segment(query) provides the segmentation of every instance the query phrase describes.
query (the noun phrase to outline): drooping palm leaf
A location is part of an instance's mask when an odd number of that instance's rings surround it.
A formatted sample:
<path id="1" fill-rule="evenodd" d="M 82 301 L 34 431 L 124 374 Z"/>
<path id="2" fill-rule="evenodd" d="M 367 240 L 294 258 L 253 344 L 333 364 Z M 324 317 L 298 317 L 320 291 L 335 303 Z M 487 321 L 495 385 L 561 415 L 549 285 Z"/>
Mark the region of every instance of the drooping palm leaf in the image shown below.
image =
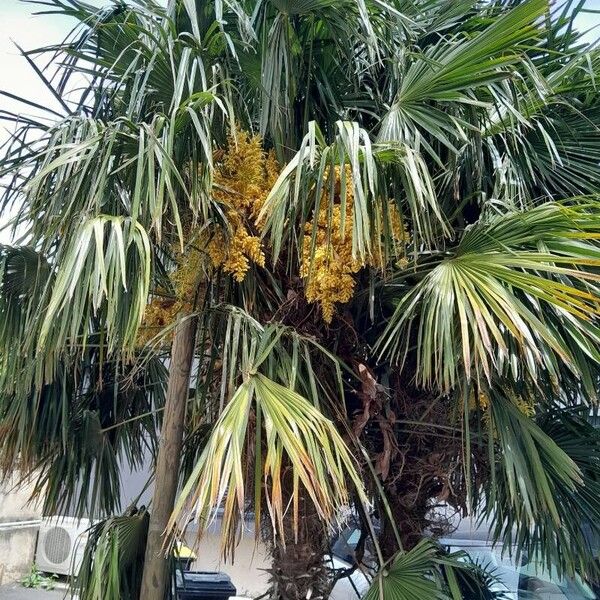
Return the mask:
<path id="1" fill-rule="evenodd" d="M 214 427 L 210 438 L 178 500 L 171 521 L 172 528 L 178 521 L 183 524 L 192 513 L 200 526 L 200 532 L 204 531 L 214 517 L 216 509 L 224 502 L 223 527 L 223 548 L 226 553 L 233 551 L 239 534 L 237 522 L 243 519 L 247 504 L 247 484 L 244 475 L 246 462 L 252 451 L 255 466 L 254 485 L 255 509 L 259 515 L 262 495 L 265 495 L 274 530 L 279 535 L 284 535 L 283 521 L 287 502 L 293 501 L 296 527 L 298 516 L 296 512 L 301 489 L 308 495 L 325 523 L 330 523 L 336 519 L 339 508 L 348 502 L 347 480 L 364 495 L 352 458 L 345 444 L 329 420 L 301 396 L 259 374 L 249 374 L 247 380 L 237 389 Z M 293 493 L 288 499 L 282 491 L 283 469 L 292 468 Z M 254 423 L 253 439 L 249 435 L 251 415 Z M 265 429 L 265 452 L 263 456 L 263 425 Z"/>
<path id="2" fill-rule="evenodd" d="M 38 389 L 29 378 L 0 400 L 1 459 L 0 468 L 2 475 L 11 473 L 17 463 L 24 473 L 30 473 L 35 484 L 33 493 L 43 505 L 46 514 L 59 514 L 64 511 L 81 516 L 92 517 L 111 514 L 120 509 L 122 486 L 122 468 L 139 469 L 156 450 L 160 411 L 163 407 L 166 378 L 164 365 L 156 358 L 147 361 L 144 373 L 130 374 L 130 366 L 111 363 L 98 364 L 99 353 L 97 342 L 81 357 L 61 361 L 54 372 L 55 380 Z M 25 388 L 25 382 L 31 386 L 28 392 Z"/>
<path id="3" fill-rule="evenodd" d="M 484 148 L 491 153 L 491 159 L 498 162 L 498 179 L 502 178 L 515 189 L 520 201 L 531 204 L 541 193 L 551 198 L 593 193 L 598 189 L 598 175 L 597 162 L 599 139 L 594 91 L 600 67 L 600 54 L 597 48 L 592 48 L 587 52 L 574 52 L 569 61 L 562 59 L 539 63 L 542 74 L 535 68 L 523 73 L 525 82 L 512 86 L 516 99 L 516 107 L 505 103 L 496 103 L 489 111 L 489 121 L 484 127 Z"/>
<path id="4" fill-rule="evenodd" d="M 112 516 L 93 525 L 88 532 L 88 540 L 85 547 L 76 583 L 73 587 L 73 593 L 83 600 L 94 600 L 101 598 L 108 600 L 136 600 L 139 596 L 149 518 L 148 511 L 143 507 L 139 510 L 133 509 L 123 516 Z"/>
<path id="5" fill-rule="evenodd" d="M 86 322 L 97 315 L 102 306 L 106 313 L 107 337 L 109 352 L 117 347 L 133 348 L 148 298 L 152 258 L 149 239 L 141 224 L 121 218 L 103 215 L 84 222 L 63 256 L 58 259 L 56 281 L 52 291 L 37 342 L 41 350 L 78 344 L 85 346 L 87 337 Z"/>
<path id="6" fill-rule="evenodd" d="M 52 280 L 52 271 L 45 257 L 28 246 L 16 247 L 2 246 L 0 250 L 0 307 L 1 323 L 0 332 L 0 361 L 2 366 L 0 376 L 6 394 L 14 393 L 24 380 L 29 380 L 26 374 L 26 361 L 32 361 L 34 349 L 30 348 L 20 355 L 13 352 L 15 343 L 24 344 L 30 332 L 31 322 L 39 308 L 39 304 Z M 30 362 L 28 372 L 33 372 Z"/>
<path id="7" fill-rule="evenodd" d="M 339 172 L 340 186 L 353 190 L 352 222 L 341 224 L 351 237 L 353 256 L 364 259 L 379 251 L 375 241 L 383 239 L 391 245 L 391 235 L 381 218 L 377 216 L 382 204 L 389 202 L 396 206 L 405 200 L 407 210 L 413 219 L 415 232 L 430 242 L 436 233 L 449 233 L 449 229 L 437 201 L 431 176 L 420 154 L 407 145 L 399 144 L 372 145 L 367 133 L 355 122 L 338 121 L 336 125 L 337 133 L 333 142 L 327 145 L 316 123 L 309 123 L 309 131 L 303 140 L 299 151 L 282 172 L 265 202 L 258 219 L 265 222 L 265 235 L 269 235 L 273 245 L 273 261 L 277 260 L 282 246 L 286 244 L 301 245 L 301 239 L 293 235 L 295 230 L 286 230 L 285 225 L 290 220 L 299 222 L 301 232 L 305 223 L 321 209 L 321 195 L 335 185 L 335 173 Z M 402 183 L 402 198 L 388 200 L 385 196 L 386 178 L 390 174 Z M 388 253 L 393 256 L 395 252 L 391 248 Z"/>
<path id="8" fill-rule="evenodd" d="M 600 478 L 599 437 L 597 430 L 588 422 L 583 407 L 573 410 L 550 407 L 542 411 L 535 421 L 521 412 L 516 402 L 517 397 L 508 397 L 500 389 L 491 391 L 489 399 L 489 444 L 498 446 L 499 454 L 492 464 L 494 483 L 486 493 L 486 513 L 493 522 L 492 534 L 518 562 L 522 556 L 537 557 L 547 570 L 556 569 L 560 575 L 574 576 L 577 572 L 594 580 L 597 576 L 597 566 L 593 559 L 593 546 L 598 540 L 598 504 L 596 500 Z"/>

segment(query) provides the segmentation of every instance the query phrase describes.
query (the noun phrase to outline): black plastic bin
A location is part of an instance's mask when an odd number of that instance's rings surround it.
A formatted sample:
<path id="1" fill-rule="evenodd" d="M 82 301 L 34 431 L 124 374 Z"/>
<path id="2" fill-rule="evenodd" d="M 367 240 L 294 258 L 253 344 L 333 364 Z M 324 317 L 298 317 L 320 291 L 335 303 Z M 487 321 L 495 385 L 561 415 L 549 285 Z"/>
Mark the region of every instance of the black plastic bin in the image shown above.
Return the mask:
<path id="1" fill-rule="evenodd" d="M 176 588 L 178 600 L 226 600 L 236 595 L 236 589 L 231 582 L 229 576 L 221 572 L 177 571 L 177 584 Z"/>

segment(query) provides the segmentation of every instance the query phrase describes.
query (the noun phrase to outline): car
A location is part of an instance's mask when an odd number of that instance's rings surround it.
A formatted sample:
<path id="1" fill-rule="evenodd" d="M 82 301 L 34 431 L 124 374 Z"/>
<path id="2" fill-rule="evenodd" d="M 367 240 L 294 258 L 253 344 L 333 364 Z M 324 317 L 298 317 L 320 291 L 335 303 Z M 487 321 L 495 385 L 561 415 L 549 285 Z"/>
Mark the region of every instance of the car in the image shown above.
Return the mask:
<path id="1" fill-rule="evenodd" d="M 470 559 L 489 570 L 494 574 L 497 579 L 495 591 L 503 591 L 506 600 L 600 600 L 593 589 L 578 576 L 573 578 L 565 577 L 559 577 L 556 569 L 549 570 L 543 566 L 542 561 L 534 557 L 530 559 L 524 558 L 519 566 L 498 547 L 488 541 L 454 538 L 440 540 L 441 544 L 450 552 L 463 551 Z"/>
<path id="2" fill-rule="evenodd" d="M 360 537 L 360 529 L 355 525 L 350 524 L 334 539 L 331 545 L 331 553 L 326 559 L 326 563 L 329 568 L 338 572 L 351 569 L 354 562 L 355 551 Z M 369 560 L 373 555 L 367 545 L 364 561 L 366 565 L 362 569 L 356 568 L 349 576 L 338 579 L 330 595 L 328 600 L 356 600 L 362 598 L 366 593 L 370 585 Z"/>
<path id="3" fill-rule="evenodd" d="M 494 545 L 489 536 L 489 523 L 476 521 L 475 519 L 466 518 L 461 520 L 452 534 L 438 540 L 441 546 L 450 552 L 463 551 L 471 560 L 492 571 L 498 581 L 497 585 L 504 593 L 506 600 L 600 600 L 594 591 L 579 577 L 570 578 L 559 577 L 556 569 L 547 570 L 539 556 L 523 556 L 518 565 L 513 559 L 515 552 L 503 551 L 500 545 Z"/>
<path id="4" fill-rule="evenodd" d="M 505 600 L 600 600 L 600 595 L 579 577 L 559 577 L 556 569 L 547 570 L 538 556 L 525 557 L 517 564 L 508 552 L 503 552 L 501 547 L 493 544 L 489 537 L 489 527 L 485 524 L 477 524 L 473 519 L 462 519 L 453 534 L 438 540 L 441 546 L 449 552 L 462 552 L 465 557 L 490 570 L 497 580 L 493 591 L 502 592 Z M 364 570 L 356 569 L 347 577 L 339 580 L 334 587 L 329 600 L 358 600 L 363 597 L 368 589 L 373 571 L 369 567 L 372 554 L 367 547 L 364 560 L 367 566 Z M 360 537 L 360 531 L 357 526 L 349 525 L 332 543 L 331 555 L 326 559 L 332 569 L 349 569 L 354 561 L 354 553 Z"/>

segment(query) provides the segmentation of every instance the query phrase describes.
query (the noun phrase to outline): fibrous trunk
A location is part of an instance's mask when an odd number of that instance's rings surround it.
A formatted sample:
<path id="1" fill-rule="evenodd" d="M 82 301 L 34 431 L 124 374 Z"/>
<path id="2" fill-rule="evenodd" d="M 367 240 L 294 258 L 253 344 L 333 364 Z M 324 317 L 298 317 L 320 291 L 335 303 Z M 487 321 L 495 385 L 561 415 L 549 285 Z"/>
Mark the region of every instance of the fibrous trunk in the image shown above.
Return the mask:
<path id="1" fill-rule="evenodd" d="M 448 505 L 460 508 L 464 503 L 464 472 L 462 462 L 456 458 L 461 456 L 462 442 L 456 420 L 461 418 L 460 407 L 453 398 L 430 393 L 416 389 L 398 375 L 393 378 L 388 388 L 379 383 L 376 371 L 362 363 L 357 363 L 357 370 L 361 385 L 354 393 L 360 404 L 349 407 L 353 413 L 353 429 L 367 451 L 372 467 L 379 478 L 379 485 L 385 494 L 385 503 L 379 496 L 379 490 L 374 486 L 377 511 L 376 517 L 379 522 L 379 542 L 384 559 L 389 559 L 401 549 L 410 550 L 427 534 L 443 534 L 448 524 L 431 510 L 437 505 Z"/>
<path id="2" fill-rule="evenodd" d="M 281 538 L 275 540 L 271 547 L 272 560 L 271 579 L 271 585 L 268 597 L 272 600 L 326 600 L 329 580 L 325 559 L 329 547 L 327 533 L 314 508 L 310 499 L 302 497 L 299 502 L 299 515 L 297 537 L 295 534 L 291 517 L 285 522 L 286 535 L 285 544 Z"/>

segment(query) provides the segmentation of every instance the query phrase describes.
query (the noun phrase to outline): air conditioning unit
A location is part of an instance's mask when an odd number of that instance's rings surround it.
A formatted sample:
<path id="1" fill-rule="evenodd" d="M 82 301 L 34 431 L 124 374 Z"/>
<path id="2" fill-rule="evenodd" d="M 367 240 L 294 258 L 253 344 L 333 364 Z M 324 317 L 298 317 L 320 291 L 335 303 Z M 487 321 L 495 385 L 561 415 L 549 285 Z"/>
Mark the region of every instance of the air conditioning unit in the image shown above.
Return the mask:
<path id="1" fill-rule="evenodd" d="M 88 536 L 87 530 L 91 524 L 88 519 L 79 519 L 68 517 L 53 517 L 43 519 L 39 530 L 36 554 L 36 565 L 40 571 L 66 575 L 77 575 L 82 559 Z"/>

